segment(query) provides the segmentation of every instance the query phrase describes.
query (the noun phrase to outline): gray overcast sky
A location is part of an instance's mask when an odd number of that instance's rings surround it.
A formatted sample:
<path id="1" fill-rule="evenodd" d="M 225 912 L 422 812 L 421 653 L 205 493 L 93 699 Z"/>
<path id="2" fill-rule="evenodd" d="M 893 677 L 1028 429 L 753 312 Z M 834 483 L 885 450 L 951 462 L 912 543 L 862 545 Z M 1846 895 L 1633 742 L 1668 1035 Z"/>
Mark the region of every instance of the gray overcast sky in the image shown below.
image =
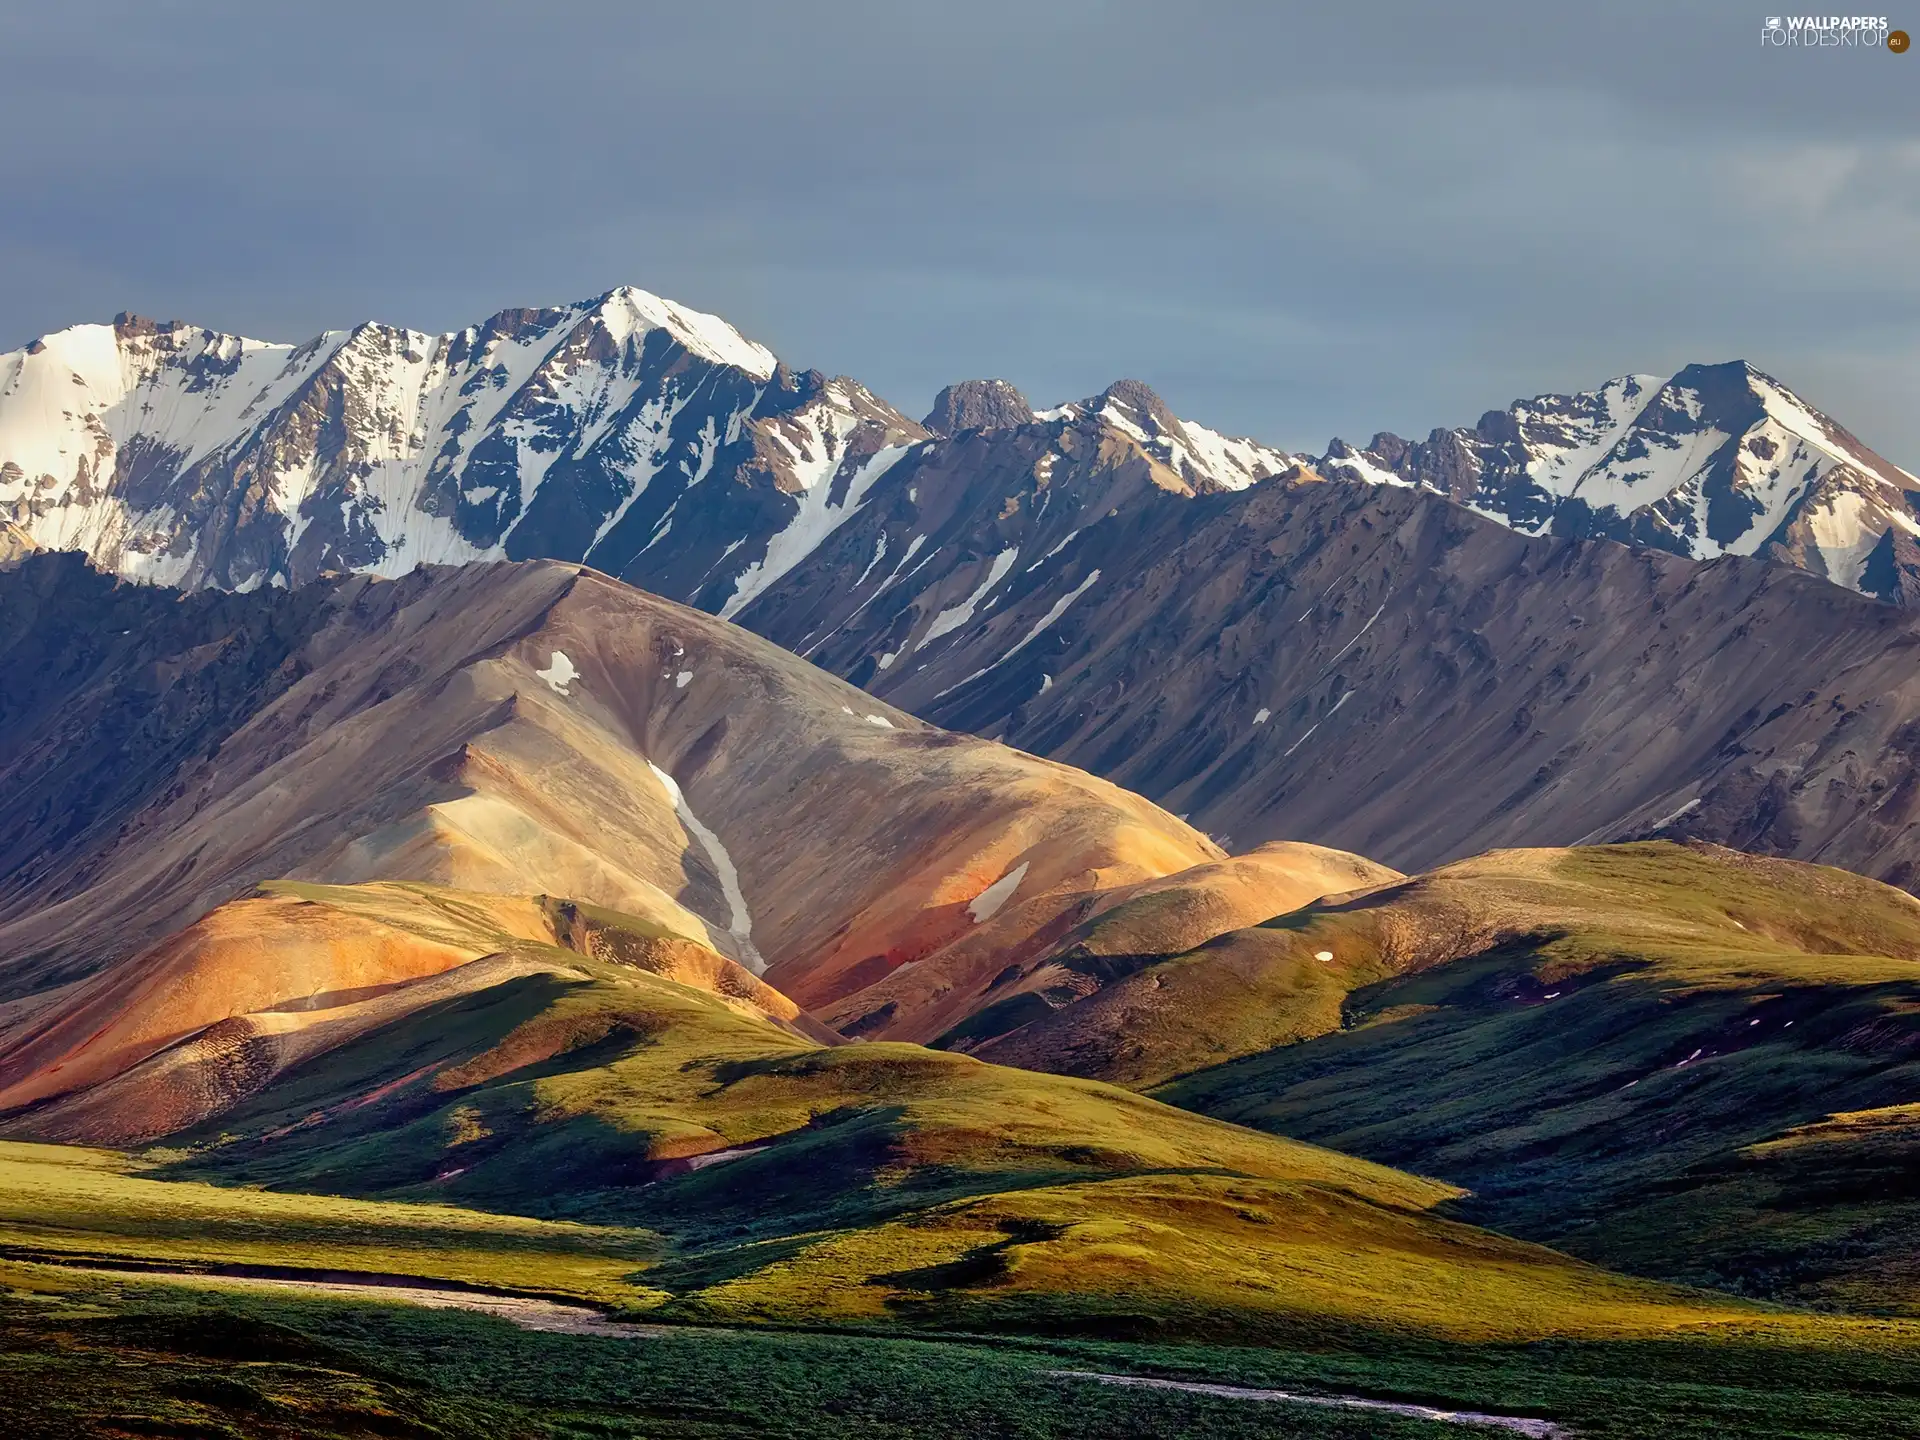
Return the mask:
<path id="1" fill-rule="evenodd" d="M 523 3 L 0 0 L 0 345 L 124 309 L 286 340 L 369 318 L 449 330 L 508 305 L 565 301 L 631 282 L 724 316 L 795 364 L 852 374 L 915 414 L 948 379 L 1001 374 L 1048 403 L 1138 375 L 1196 420 L 1294 447 L 1462 422 L 1522 394 L 1589 386 L 1611 375 L 1743 356 L 1779 376 L 1897 462 L 1920 469 L 1920 53 L 1764 50 L 1764 3 L 1706 3 L 1105 3 L 1101 0 Z"/>

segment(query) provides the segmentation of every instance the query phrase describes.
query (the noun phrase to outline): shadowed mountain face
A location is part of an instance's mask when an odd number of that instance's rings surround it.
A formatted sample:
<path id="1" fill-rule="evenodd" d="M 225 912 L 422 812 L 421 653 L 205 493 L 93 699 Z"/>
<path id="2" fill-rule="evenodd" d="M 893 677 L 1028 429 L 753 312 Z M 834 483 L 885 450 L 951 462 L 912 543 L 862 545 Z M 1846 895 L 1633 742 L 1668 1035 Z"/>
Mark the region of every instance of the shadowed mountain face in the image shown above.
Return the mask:
<path id="1" fill-rule="evenodd" d="M 1920 796 L 1912 784 L 1918 632 L 1911 617 L 1783 568 L 1731 557 L 1707 564 L 1601 542 L 1519 536 L 1420 490 L 1272 480 L 1243 493 L 1188 497 L 1102 452 L 1063 454 L 1042 429 L 1021 429 L 996 442 L 1011 458 L 965 507 L 921 516 L 924 533 L 873 510 L 836 540 L 850 554 L 926 550 L 973 559 L 906 570 L 888 587 L 846 584 L 829 555 L 798 569 L 740 619 L 913 712 L 1106 775 L 1187 817 L 1235 850 L 1272 838 L 1308 838 L 1413 870 L 1494 845 L 1581 842 L 1662 832 L 1843 865 L 1908 884 L 1920 855 Z"/>

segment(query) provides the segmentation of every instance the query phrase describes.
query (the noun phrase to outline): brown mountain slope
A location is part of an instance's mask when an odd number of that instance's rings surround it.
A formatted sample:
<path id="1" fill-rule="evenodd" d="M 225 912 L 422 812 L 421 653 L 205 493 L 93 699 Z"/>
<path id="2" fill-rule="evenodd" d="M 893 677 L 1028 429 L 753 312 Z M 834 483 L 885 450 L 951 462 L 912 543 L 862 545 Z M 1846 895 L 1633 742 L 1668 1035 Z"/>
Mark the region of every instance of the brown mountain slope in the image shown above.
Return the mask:
<path id="1" fill-rule="evenodd" d="M 970 1049 L 973 1036 L 990 1036 L 1092 994 L 1147 959 L 1192 948 L 1213 937 L 1329 895 L 1402 878 L 1397 872 L 1354 855 L 1306 844 L 1275 842 L 1242 855 L 1201 864 L 1166 876 L 1104 891 L 1087 891 L 1068 909 L 1012 917 L 1011 926 L 988 927 L 947 949 L 937 971 L 906 967 L 829 1009 L 829 1016 L 853 1033 L 884 1027 L 890 1036 Z"/>
<path id="2" fill-rule="evenodd" d="M 302 942 L 295 980 L 253 993 L 229 979 L 284 943 L 214 941 L 268 901 L 180 935 L 214 907 L 277 877 L 336 885 L 408 881 L 608 907 L 711 955 L 731 957 L 807 1007 L 832 1007 L 905 965 L 938 978 L 950 951 L 969 957 L 1046 928 L 1096 894 L 1224 858 L 1202 834 L 1111 784 L 985 741 L 935 731 L 724 621 L 652 598 L 580 567 L 549 563 L 424 571 L 394 583 L 352 578 L 300 590 L 207 598 L 114 586 L 63 557 L 43 557 L 6 576 L 5 708 L 0 710 L 0 803 L 22 818 L 0 889 L 0 1079 L 19 1099 L 44 1099 L 66 1085 L 48 1067 L 73 1063 L 65 1038 L 101 1035 L 92 1081 L 214 1020 L 227 997 L 242 1009 L 422 978 L 470 957 L 409 943 L 393 965 L 365 958 L 380 946 Z M 126 1034 L 97 1022 L 130 1008 L 155 1009 Z M 86 977 L 131 961 L 137 982 Z M 590 909 L 568 923 L 591 936 Z"/>
<path id="3" fill-rule="evenodd" d="M 579 979 L 571 953 L 705 990 L 733 1008 L 809 1040 L 837 1044 L 840 1039 L 738 963 L 648 920 L 573 902 L 388 883 L 342 887 L 274 881 L 253 897 L 229 903 L 127 962 L 98 972 L 70 990 L 51 1017 L 8 1052 L 6 1074 L 20 1077 L 0 1089 L 0 1112 L 18 1111 L 13 1125 L 42 1138 L 116 1144 L 155 1139 L 224 1112 L 289 1069 L 398 1020 L 527 975 Z"/>

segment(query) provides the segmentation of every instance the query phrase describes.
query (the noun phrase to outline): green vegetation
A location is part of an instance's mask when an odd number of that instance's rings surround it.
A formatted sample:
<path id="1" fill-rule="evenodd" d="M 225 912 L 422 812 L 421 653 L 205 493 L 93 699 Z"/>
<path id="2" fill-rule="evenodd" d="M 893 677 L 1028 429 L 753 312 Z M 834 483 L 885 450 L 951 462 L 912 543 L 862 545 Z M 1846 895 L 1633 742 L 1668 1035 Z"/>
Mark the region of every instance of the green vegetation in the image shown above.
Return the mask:
<path id="1" fill-rule="evenodd" d="M 927 1324 L 1099 1333 L 1276 1337 L 1361 1321 L 1472 1338 L 1573 1333 L 1658 1334 L 1680 1325 L 1747 1322 L 1746 1313 L 1592 1271 L 1552 1254 L 1433 1217 L 1453 1188 L 1193 1115 L 1100 1083 L 1022 1072 L 904 1044 L 820 1048 L 707 994 L 643 973 L 572 956 L 578 977 L 530 975 L 410 1016 L 296 1069 L 201 1133 L 178 1137 L 189 1152 L 161 1172 L 174 1178 L 465 1205 L 661 1235 L 666 1258 L 637 1282 L 660 1292 L 658 1314 L 711 1320 L 864 1321 L 893 1316 Z"/>
<path id="2" fill-rule="evenodd" d="M 1915 1295 L 1917 1109 L 1904 1105 L 1920 966 L 1920 905 L 1837 873 L 1650 846 L 1492 856 L 1340 905 L 1308 908 L 1150 969 L 1223 1008 L 1266 997 L 1211 1044 L 1285 1029 L 1303 1036 L 1180 1078 L 1161 1092 L 1191 1110 L 1094 1080 L 1020 1071 L 902 1043 L 824 1046 L 733 1001 L 621 961 L 619 945 L 583 955 L 532 939 L 555 913 L 572 926 L 608 917 L 400 892 L 357 901 L 466 934 L 488 931 L 543 968 L 412 1011 L 297 1064 L 208 1124 L 147 1155 L 0 1143 L 0 1434 L 363 1436 L 920 1435 L 1456 1436 L 1469 1432 L 1410 1419 L 1099 1386 L 1046 1373 L 1094 1369 L 1366 1395 L 1559 1421 L 1581 1437 L 1920 1436 L 1920 1323 L 1793 1310 L 1616 1274 L 1529 1242 L 1543 1237 L 1609 1265 L 1834 1305 L 1902 1311 Z M 236 1289 L 187 1288 L 31 1263 L 52 1259 L 369 1271 L 577 1299 L 673 1328 L 649 1340 L 524 1333 L 493 1317 Z M 1164 1059 L 1211 1013 L 1203 1007 L 1140 1032 Z M 1305 1135 L 1469 1183 L 1475 1192 L 1261 1130 Z"/>
<path id="3" fill-rule="evenodd" d="M 533 1293 L 550 1292 L 617 1304 L 645 1302 L 651 1293 L 628 1279 L 662 1247 L 657 1236 L 635 1229 L 545 1221 L 438 1205 L 404 1204 L 231 1188 L 150 1178 L 151 1170 L 114 1151 L 0 1142 L 0 1252 L 200 1264 L 258 1265 L 421 1276 Z"/>
<path id="4" fill-rule="evenodd" d="M 10 1226 L 19 1246 L 188 1259 L 203 1230 L 210 1259 L 237 1243 L 209 1220 L 229 1200 L 254 1209 L 250 1245 L 334 1256 L 321 1263 L 429 1275 L 474 1275 L 497 1239 L 467 1241 L 485 1210 L 575 1223 L 522 1236 L 539 1288 L 609 1299 L 654 1318 L 794 1324 L 908 1322 L 925 1327 L 1303 1344 L 1354 1328 L 1477 1341 L 1563 1336 L 1639 1336 L 1798 1323 L 1603 1272 L 1434 1215 L 1458 1190 L 1373 1164 L 1201 1117 L 1105 1084 L 1013 1070 L 905 1044 L 820 1047 L 709 994 L 636 970 L 570 955 L 570 972 L 529 974 L 416 1012 L 295 1067 L 138 1176 L 101 1164 L 78 1173 L 106 1192 L 79 1246 L 68 1194 L 49 1182 L 22 1192 Z M 299 1198 L 316 1192 L 405 1202 L 434 1218 L 462 1269 L 379 1258 L 406 1239 L 397 1222 L 368 1236 L 369 1259 L 355 1262 L 320 1231 L 330 1202 Z M 183 1213 L 154 1224 L 155 1196 L 176 1195 Z M 112 1206 L 124 1202 L 134 1220 L 113 1235 Z"/>
<path id="5" fill-rule="evenodd" d="M 1903 1326 L 1852 1335 L 1844 1347 L 1823 1336 L 1456 1346 L 1359 1333 L 1308 1347 L 1250 1348 L 785 1331 L 672 1331 L 659 1338 L 630 1340 L 529 1333 L 487 1316 L 367 1303 L 178 1288 L 0 1265 L 0 1433 L 32 1440 L 130 1436 L 438 1440 L 610 1440 L 614 1437 L 764 1437 L 768 1440 L 972 1436 L 1028 1440 L 1091 1436 L 1311 1437 L 1315 1440 L 1453 1440 L 1499 1433 L 1392 1416 L 1107 1386 L 1050 1374 L 1058 1369 L 1126 1373 L 1379 1398 L 1557 1421 L 1583 1440 L 1825 1440 L 1920 1437 L 1920 1361 Z"/>
<path id="6" fill-rule="evenodd" d="M 1332 949 L 1338 962 L 1319 967 L 1322 982 L 1355 981 L 1340 997 L 1340 1026 L 1179 1078 L 1154 1093 L 1207 1113 L 1444 1177 L 1473 1191 L 1447 1213 L 1551 1244 L 1612 1267 L 1757 1295 L 1870 1310 L 1920 1313 L 1920 1194 L 1912 1165 L 1920 1140 L 1910 1100 L 1920 1092 L 1920 906 L 1899 892 L 1834 871 L 1661 844 L 1488 856 L 1344 906 L 1309 907 L 1242 936 L 1277 937 L 1289 951 Z"/>

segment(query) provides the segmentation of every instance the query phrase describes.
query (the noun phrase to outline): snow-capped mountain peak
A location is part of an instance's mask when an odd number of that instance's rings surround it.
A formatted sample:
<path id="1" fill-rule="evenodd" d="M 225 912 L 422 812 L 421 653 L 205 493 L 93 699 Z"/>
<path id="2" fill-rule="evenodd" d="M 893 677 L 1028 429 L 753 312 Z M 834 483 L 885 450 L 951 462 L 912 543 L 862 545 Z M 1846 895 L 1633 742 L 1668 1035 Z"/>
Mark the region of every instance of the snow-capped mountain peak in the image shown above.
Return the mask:
<path id="1" fill-rule="evenodd" d="M 1868 577 L 1869 559 L 1888 537 L 1920 535 L 1920 480 L 1881 458 L 1778 381 L 1741 360 L 1717 365 L 1690 365 L 1668 378 L 1628 374 L 1587 393 L 1542 395 L 1484 415 L 1472 429 L 1436 430 L 1422 443 L 1379 434 L 1362 450 L 1336 440 L 1315 467 L 1332 478 L 1425 485 L 1527 533 L 1602 535 L 1705 559 L 1724 554 L 1756 555 L 1800 566 L 1844 585 L 1897 600 L 1885 577 Z"/>
<path id="2" fill-rule="evenodd" d="M 781 510 L 850 460 L 925 432 L 853 382 L 791 372 L 725 322 L 630 286 L 570 306 L 506 309 L 473 326 L 438 336 L 376 323 L 326 333 L 296 347 L 122 315 L 111 325 L 77 326 L 0 357 L 0 511 L 44 548 L 81 549 L 132 579 L 234 587 L 295 583 L 332 568 L 399 574 L 422 562 L 555 554 L 620 571 L 679 525 L 701 530 L 682 497 L 717 476 L 732 481 L 689 502 L 699 509 L 757 509 L 762 542 L 783 529 Z M 721 565 L 723 523 L 699 544 L 670 551 L 679 562 L 701 553 L 722 589 L 760 557 L 742 546 Z"/>
<path id="3" fill-rule="evenodd" d="M 1075 423 L 1088 420 L 1104 424 L 1130 437 L 1141 449 L 1198 491 L 1242 490 L 1259 481 L 1293 468 L 1301 458 L 1250 439 L 1227 436 L 1193 421 L 1178 418 L 1152 389 L 1139 380 L 1121 379 L 1097 395 L 1039 412 L 1039 420 Z"/>
<path id="4" fill-rule="evenodd" d="M 631 334 L 665 330 L 689 351 L 717 364 L 730 365 L 762 380 L 771 377 L 779 362 L 768 348 L 747 339 L 720 317 L 690 309 L 633 286 L 622 286 L 601 297 L 596 307 L 608 332 L 621 341 Z"/>

